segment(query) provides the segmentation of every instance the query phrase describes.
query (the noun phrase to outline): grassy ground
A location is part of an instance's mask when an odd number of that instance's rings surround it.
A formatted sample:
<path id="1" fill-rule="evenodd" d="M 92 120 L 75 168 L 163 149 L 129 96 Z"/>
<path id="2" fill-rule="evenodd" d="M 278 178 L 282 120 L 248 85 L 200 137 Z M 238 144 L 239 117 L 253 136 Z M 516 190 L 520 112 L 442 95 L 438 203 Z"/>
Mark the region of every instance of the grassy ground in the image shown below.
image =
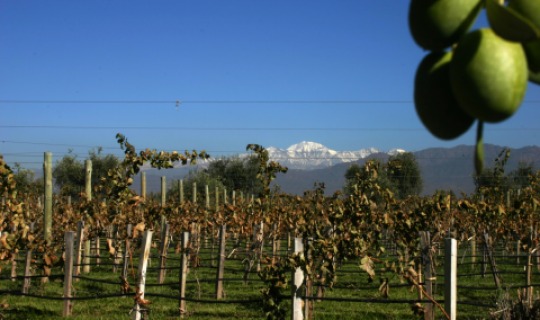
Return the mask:
<path id="1" fill-rule="evenodd" d="M 63 290 L 62 276 L 43 284 L 37 279 L 32 279 L 31 294 L 56 297 L 59 301 L 5 294 L 0 296 L 0 301 L 5 309 L 1 312 L 6 319 L 37 319 L 41 320 L 56 319 L 62 315 L 63 303 L 61 299 Z M 410 304 L 404 303 L 394 303 L 390 304 L 326 301 L 314 302 L 314 319 L 334 320 L 351 319 L 420 319 L 412 313 Z M 168 270 L 166 285 L 157 286 L 157 258 L 153 258 L 148 272 L 147 279 L 146 298 L 152 301 L 147 319 L 178 319 L 178 270 Z M 341 267 L 336 287 L 326 291 L 326 297 L 385 300 L 378 291 L 379 282 L 368 283 L 366 274 L 359 270 L 357 262 L 349 262 Z M 265 319 L 260 302 L 236 303 L 187 302 L 188 319 Z M 126 297 L 117 297 L 74 301 L 72 319 L 130 319 L 129 313 L 134 304 L 133 293 Z M 243 271 L 242 260 L 244 254 L 240 253 L 237 258 L 226 261 L 225 301 L 238 300 L 258 300 L 261 296 L 260 291 L 263 285 L 256 273 L 250 274 L 247 284 L 241 281 Z M 202 267 L 190 269 L 188 286 L 186 296 L 192 299 L 214 301 L 216 269 L 209 260 L 201 260 Z M 89 297 L 94 298 L 109 294 L 116 294 L 120 292 L 120 285 L 81 279 L 72 285 L 76 298 Z M 495 304 L 503 294 L 502 291 L 464 288 L 459 290 L 459 300 L 478 303 Z M 526 283 L 523 271 L 524 257 L 521 266 L 515 265 L 515 258 L 498 257 L 499 270 L 506 272 L 522 272 L 518 274 L 502 274 L 503 285 L 517 285 Z M 418 293 L 409 286 L 404 286 L 402 280 L 392 273 L 377 275 L 390 278 L 390 292 L 389 299 L 417 299 Z M 459 304 L 458 309 L 458 319 L 489 319 L 489 312 L 495 310 L 483 307 L 477 307 Z M 119 282 L 120 268 L 114 274 L 112 265 L 102 265 L 98 267 L 93 266 L 92 272 L 83 276 L 104 281 Z M 459 278 L 458 285 L 480 287 L 494 287 L 493 278 L 488 269 L 486 276 L 464 276 Z M 478 263 L 474 265 L 470 264 L 470 258 L 460 258 L 459 274 L 482 274 L 482 265 Z M 23 281 L 1 280 L 0 290 L 20 290 Z M 442 275 L 437 277 L 436 299 L 443 299 Z M 179 266 L 178 256 L 171 251 L 167 266 L 174 267 Z M 135 281 L 133 274 L 137 261 L 136 256 L 133 262 L 135 266 L 130 269 L 130 282 L 132 286 Z M 209 248 L 202 251 L 202 258 L 211 257 L 213 251 Z M 18 262 L 18 274 L 22 275 L 23 261 Z M 7 265 L 3 267 L 2 275 L 6 276 L 10 269 Z M 112 264 L 112 259 L 104 258 L 103 263 Z M 442 312 L 436 311 L 437 318 L 441 318 Z M 437 272 L 442 273 L 442 266 L 438 265 Z M 288 311 L 290 305 L 287 300 L 285 307 Z M 511 288 L 510 293 L 515 295 L 516 290 Z M 59 268 L 52 272 L 61 273 Z M 440 264 L 443 258 L 438 258 Z M 532 279 L 538 279 L 539 275 Z"/>

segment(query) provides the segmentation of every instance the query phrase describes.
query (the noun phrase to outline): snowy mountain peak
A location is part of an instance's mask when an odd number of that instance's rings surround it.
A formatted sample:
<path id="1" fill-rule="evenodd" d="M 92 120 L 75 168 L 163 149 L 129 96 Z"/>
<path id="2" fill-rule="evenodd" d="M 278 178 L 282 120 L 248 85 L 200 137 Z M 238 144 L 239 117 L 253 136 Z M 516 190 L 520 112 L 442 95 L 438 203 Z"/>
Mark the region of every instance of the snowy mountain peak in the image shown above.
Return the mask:
<path id="1" fill-rule="evenodd" d="M 325 151 L 329 150 L 328 148 L 323 145 L 319 143 L 306 141 L 302 141 L 302 142 L 292 145 L 286 149 L 288 150 L 286 151 L 293 152 L 306 152 L 321 151 Z"/>
<path id="2" fill-rule="evenodd" d="M 355 151 L 339 151 L 333 150 L 319 143 L 306 141 L 291 145 L 285 149 L 270 147 L 267 148 L 270 158 L 291 169 L 301 169 L 305 170 L 318 169 L 342 163 L 347 163 L 356 161 L 367 157 L 373 154 L 382 152 L 375 148 L 368 148 Z M 395 154 L 404 151 L 400 149 L 394 149 L 391 151 Z"/>

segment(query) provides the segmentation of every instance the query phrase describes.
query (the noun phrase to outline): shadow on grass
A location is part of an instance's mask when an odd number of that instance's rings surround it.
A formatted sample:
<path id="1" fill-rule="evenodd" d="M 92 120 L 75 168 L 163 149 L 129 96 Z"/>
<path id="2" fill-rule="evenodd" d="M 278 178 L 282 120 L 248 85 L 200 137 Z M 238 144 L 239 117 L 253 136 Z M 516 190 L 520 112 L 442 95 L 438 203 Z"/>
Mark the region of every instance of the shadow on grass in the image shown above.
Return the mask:
<path id="1" fill-rule="evenodd" d="M 22 306 L 24 307 L 19 307 L 15 309 L 8 309 L 1 312 L 5 319 L 12 319 L 16 320 L 29 319 L 27 320 L 59 317 L 60 315 L 56 312 L 48 310 L 44 310 L 40 307 L 26 306 Z"/>

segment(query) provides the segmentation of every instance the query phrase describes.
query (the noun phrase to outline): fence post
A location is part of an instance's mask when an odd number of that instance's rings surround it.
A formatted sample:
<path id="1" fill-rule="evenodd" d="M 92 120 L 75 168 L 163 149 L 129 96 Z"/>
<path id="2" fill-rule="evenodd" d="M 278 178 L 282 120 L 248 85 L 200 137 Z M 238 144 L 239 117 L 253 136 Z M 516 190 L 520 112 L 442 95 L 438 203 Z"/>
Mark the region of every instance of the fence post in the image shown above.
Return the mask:
<path id="1" fill-rule="evenodd" d="M 161 179 L 161 206 L 164 207 L 166 206 L 167 190 L 166 180 L 166 176 L 162 176 Z"/>
<path id="2" fill-rule="evenodd" d="M 182 179 L 178 181 L 179 193 L 179 200 L 180 204 L 183 204 L 184 202 L 184 188 L 183 181 Z"/>
<path id="3" fill-rule="evenodd" d="M 179 286 L 180 296 L 179 307 L 180 317 L 184 318 L 183 317 L 187 311 L 186 306 L 185 296 L 187 275 L 188 255 L 187 249 L 189 241 L 189 232 L 183 232 L 181 240 L 181 258 L 179 280 Z"/>
<path id="4" fill-rule="evenodd" d="M 44 239 L 48 245 L 50 244 L 52 235 L 52 204 L 53 198 L 52 159 L 52 152 L 45 152 L 44 157 L 44 195 Z"/>
<path id="5" fill-rule="evenodd" d="M 131 254 L 130 243 L 130 239 L 132 236 L 132 231 L 133 227 L 132 223 L 127 225 L 126 235 L 127 235 L 125 240 L 123 258 L 123 264 L 122 275 L 123 281 L 127 281 L 128 274 L 128 270 L 129 258 Z M 126 288 L 122 290 L 125 295 L 127 292 L 127 288 Z"/>
<path id="6" fill-rule="evenodd" d="M 91 241 L 90 239 L 86 239 L 84 242 L 85 245 L 84 250 L 83 269 L 83 273 L 90 273 L 91 269 L 90 263 L 91 249 Z"/>
<path id="7" fill-rule="evenodd" d="M 72 302 L 70 298 L 72 297 L 71 293 L 72 285 L 73 267 L 74 231 L 66 231 L 65 234 L 65 254 L 64 277 L 64 289 L 63 287 L 64 294 L 64 298 L 63 311 L 62 316 L 65 317 L 71 316 L 72 312 Z"/>
<path id="8" fill-rule="evenodd" d="M 217 268 L 216 285 L 216 299 L 220 299 L 224 298 L 223 285 L 224 270 L 225 260 L 226 235 L 226 226 L 227 225 L 223 224 L 220 229 L 219 251 L 219 255 Z"/>
<path id="9" fill-rule="evenodd" d="M 143 237 L 141 251 L 139 260 L 137 281 L 136 291 L 137 289 L 136 296 L 133 317 L 134 320 L 141 320 L 141 314 L 146 312 L 144 296 L 145 289 L 146 275 L 146 271 L 150 254 L 152 235 L 152 230 L 146 230 Z"/>
<path id="10" fill-rule="evenodd" d="M 298 266 L 293 273 L 292 293 L 292 320 L 303 320 L 304 318 L 302 305 L 303 305 L 301 288 L 304 281 L 304 275 L 303 270 Z M 294 253 L 298 255 L 303 255 L 304 250 L 303 239 L 301 238 L 295 238 L 294 245 Z"/>
<path id="11" fill-rule="evenodd" d="M 160 245 L 160 259 L 159 268 L 158 283 L 161 284 L 163 283 L 165 279 L 166 269 L 167 253 L 169 245 L 169 236 L 170 224 L 166 223 L 162 232 L 162 237 Z"/>
<path id="12" fill-rule="evenodd" d="M 31 265 L 32 261 L 33 251 L 32 249 L 27 249 L 25 260 L 24 278 L 22 292 L 24 294 L 28 294 L 31 282 Z M 34 232 L 34 223 L 33 221 L 30 225 L 30 232 Z"/>
<path id="13" fill-rule="evenodd" d="M 146 172 L 142 171 L 141 174 L 141 188 L 140 193 L 141 191 L 141 196 L 143 199 L 147 199 L 146 198 L 147 183 L 146 176 Z"/>
<path id="14" fill-rule="evenodd" d="M 87 198 L 88 202 L 92 200 L 92 180 L 91 182 L 92 174 L 92 160 L 88 159 L 85 162 L 85 194 Z"/>
<path id="15" fill-rule="evenodd" d="M 422 258 L 422 262 L 424 267 L 424 284 L 426 293 L 431 299 L 433 296 L 433 288 L 432 283 L 433 279 L 432 270 L 432 260 L 431 243 L 430 232 L 424 231 L 420 231 L 420 242 Z M 424 320 L 434 320 L 434 314 L 433 303 L 426 301 L 424 311 Z"/>
<path id="16" fill-rule="evenodd" d="M 456 320 L 457 300 L 457 261 L 458 257 L 457 248 L 457 239 L 447 238 L 445 241 L 445 261 L 444 268 L 445 274 L 444 278 L 445 284 L 444 283 L 445 293 L 445 310 L 448 315 L 450 320 Z"/>
<path id="17" fill-rule="evenodd" d="M 74 274 L 75 276 L 79 276 L 81 272 L 81 264 L 82 246 L 83 238 L 84 226 L 84 222 L 80 220 L 77 224 L 77 232 L 75 242 L 74 255 L 75 253 L 75 267 Z M 75 280 L 78 281 L 78 279 Z"/>

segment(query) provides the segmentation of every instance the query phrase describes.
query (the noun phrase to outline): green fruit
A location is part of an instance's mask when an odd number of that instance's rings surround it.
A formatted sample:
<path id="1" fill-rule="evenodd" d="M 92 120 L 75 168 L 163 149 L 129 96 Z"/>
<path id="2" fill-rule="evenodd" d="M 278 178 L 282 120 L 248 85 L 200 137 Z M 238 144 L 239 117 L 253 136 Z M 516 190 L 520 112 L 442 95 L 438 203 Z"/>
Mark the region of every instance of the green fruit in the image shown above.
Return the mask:
<path id="1" fill-rule="evenodd" d="M 412 37 L 419 46 L 427 50 L 438 51 L 448 47 L 455 43 L 468 31 L 475 21 L 479 13 L 482 6 L 482 0 L 412 0 L 409 9 L 409 26 Z"/>
<path id="2" fill-rule="evenodd" d="M 415 78 L 414 97 L 416 111 L 420 119 L 429 132 L 440 139 L 448 140 L 456 138 L 468 130 L 475 119 L 464 112 L 459 106 L 452 92 L 450 81 L 449 67 L 452 56 L 452 52 L 438 52 L 428 54 L 421 62 L 417 70 Z"/>
<path id="3" fill-rule="evenodd" d="M 535 27 L 538 35 L 537 39 L 529 41 L 523 43 L 528 62 L 529 68 L 532 72 L 536 73 L 540 72 L 540 1 L 536 0 L 513 0 L 509 3 L 508 7 L 512 9 L 516 12 L 522 16 Z"/>
<path id="4" fill-rule="evenodd" d="M 522 14 L 509 6 L 505 6 L 497 0 L 486 0 L 486 8 L 488 20 L 491 27 L 498 35 L 506 40 L 520 42 L 530 41 L 538 38 L 540 34 L 540 30 L 527 18 Z"/>
<path id="5" fill-rule="evenodd" d="M 506 41 L 497 35 L 490 29 L 480 29 L 466 34 L 458 44 L 450 65 L 450 76 L 453 92 L 461 108 L 471 116 L 485 122 L 497 122 L 505 120 L 516 112 L 524 97 L 527 86 L 528 71 L 526 58 L 523 48 L 520 43 Z"/>
<path id="6" fill-rule="evenodd" d="M 509 2 L 508 7 L 512 9 L 527 19 L 537 27 L 540 27 L 540 1 L 536 0 L 513 0 Z"/>

